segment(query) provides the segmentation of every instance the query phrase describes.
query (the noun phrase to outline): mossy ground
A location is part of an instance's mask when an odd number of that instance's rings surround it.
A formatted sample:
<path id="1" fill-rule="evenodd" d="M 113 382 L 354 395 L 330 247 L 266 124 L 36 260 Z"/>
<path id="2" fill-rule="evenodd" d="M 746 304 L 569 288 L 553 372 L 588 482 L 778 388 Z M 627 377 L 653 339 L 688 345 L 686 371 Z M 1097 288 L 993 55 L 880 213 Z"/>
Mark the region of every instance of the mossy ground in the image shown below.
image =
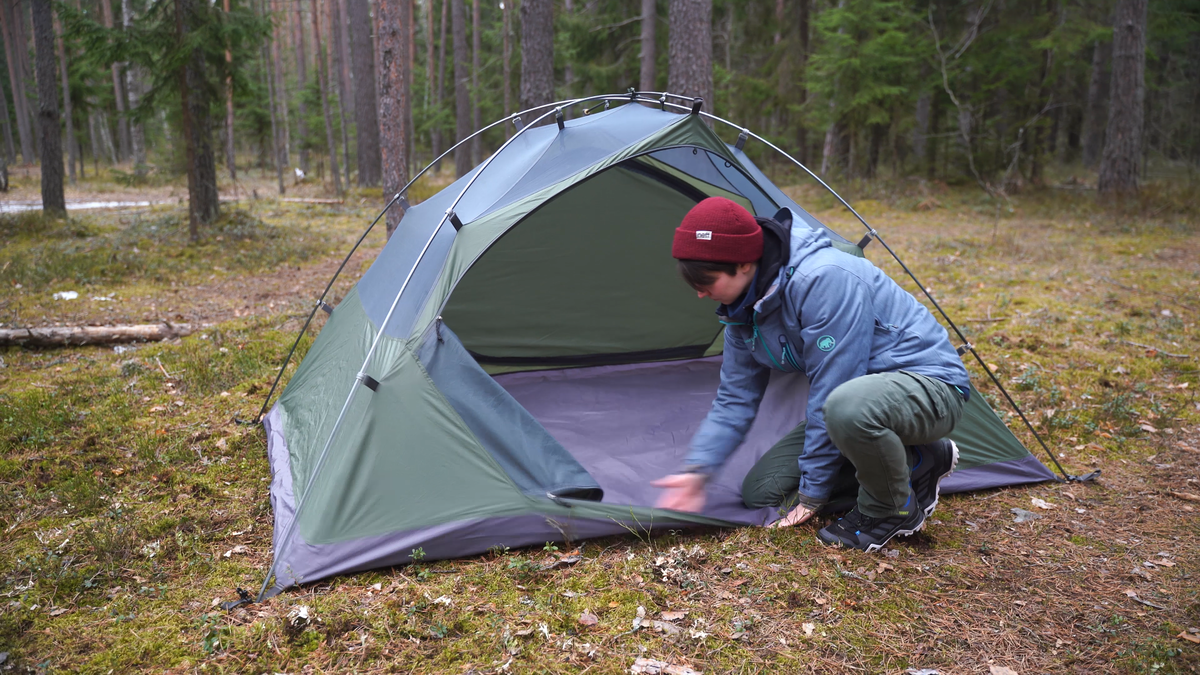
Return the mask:
<path id="1" fill-rule="evenodd" d="M 0 220 L 0 320 L 5 326 L 181 320 L 211 324 L 188 338 L 117 353 L 110 347 L 0 351 L 0 646 L 15 672 L 627 672 L 636 657 L 655 658 L 709 672 L 904 672 L 908 667 L 986 673 L 993 664 L 1020 672 L 1193 672 L 1200 667 L 1200 645 L 1176 636 L 1200 626 L 1199 503 L 1178 496 L 1200 493 L 1200 333 L 1200 217 L 1186 192 L 1160 186 L 1142 203 L 1105 208 L 1075 190 L 1031 192 L 997 204 L 973 189 L 914 184 L 862 190 L 856 205 L 953 318 L 1022 407 L 1048 447 L 1071 474 L 1103 469 L 1096 482 L 1048 484 L 945 497 L 928 529 L 879 556 L 823 548 L 810 525 L 783 531 L 752 528 L 574 542 L 332 578 L 229 613 L 216 607 L 239 587 L 256 590 L 269 563 L 272 524 L 263 431 L 232 421 L 254 416 L 302 320 L 377 203 L 377 196 L 333 206 L 262 201 L 243 203 L 225 225 L 243 235 L 210 232 L 200 244 L 187 244 L 177 206 L 49 223 L 32 216 Z M 975 382 L 1032 451 L 1049 461 L 977 363 L 970 363 Z M 855 240 L 862 227 L 805 189 L 796 189 L 823 220 Z M 376 232 L 333 293 L 342 295 L 383 243 Z M 867 247 L 869 257 L 899 280 L 904 273 L 877 241 Z M 301 605 L 311 610 L 307 626 L 295 627 L 286 615 Z M 1017 524 L 1010 510 L 1037 511 L 1042 518 Z M 61 289 L 80 292 L 74 302 L 51 298 Z M 579 546 L 579 562 L 551 566 Z M 632 630 L 640 606 L 648 626 Z"/>

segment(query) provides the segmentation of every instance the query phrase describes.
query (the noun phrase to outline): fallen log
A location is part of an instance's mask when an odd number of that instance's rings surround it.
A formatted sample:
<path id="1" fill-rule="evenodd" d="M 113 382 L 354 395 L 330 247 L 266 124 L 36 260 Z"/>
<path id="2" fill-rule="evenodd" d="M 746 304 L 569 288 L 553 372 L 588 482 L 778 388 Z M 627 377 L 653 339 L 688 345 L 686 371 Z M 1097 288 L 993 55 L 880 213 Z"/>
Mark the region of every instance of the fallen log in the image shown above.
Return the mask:
<path id="1" fill-rule="evenodd" d="M 201 326 L 190 324 L 173 324 L 165 322 L 157 324 L 98 326 L 69 326 L 26 328 L 0 328 L 0 346 L 8 346 L 12 345 L 36 347 L 79 345 L 101 345 L 122 343 L 159 341 L 188 335 Z"/>
<path id="2" fill-rule="evenodd" d="M 279 201 L 290 203 L 321 204 L 343 204 L 344 200 L 340 199 L 324 198 L 279 198 Z"/>

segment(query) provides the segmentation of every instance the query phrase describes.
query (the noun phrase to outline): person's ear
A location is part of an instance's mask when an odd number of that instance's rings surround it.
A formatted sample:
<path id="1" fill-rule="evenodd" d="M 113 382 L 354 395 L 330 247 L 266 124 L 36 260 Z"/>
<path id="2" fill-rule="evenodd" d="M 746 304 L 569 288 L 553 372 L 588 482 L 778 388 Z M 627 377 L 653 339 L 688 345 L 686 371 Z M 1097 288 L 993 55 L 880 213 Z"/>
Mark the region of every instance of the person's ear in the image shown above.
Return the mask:
<path id="1" fill-rule="evenodd" d="M 755 263 L 750 262 L 746 263 L 738 263 L 737 268 L 738 273 L 743 275 L 752 273 L 756 267 Z"/>

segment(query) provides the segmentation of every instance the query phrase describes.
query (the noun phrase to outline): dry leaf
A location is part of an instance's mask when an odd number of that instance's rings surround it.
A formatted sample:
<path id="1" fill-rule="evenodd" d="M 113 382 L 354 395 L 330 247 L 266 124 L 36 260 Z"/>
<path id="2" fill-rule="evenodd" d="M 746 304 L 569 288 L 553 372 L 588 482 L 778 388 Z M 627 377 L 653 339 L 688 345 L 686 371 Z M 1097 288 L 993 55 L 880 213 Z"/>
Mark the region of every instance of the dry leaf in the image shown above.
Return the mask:
<path id="1" fill-rule="evenodd" d="M 1176 637 L 1193 643 L 1200 644 L 1200 635 L 1197 635 L 1184 631 L 1179 634 Z"/>
<path id="2" fill-rule="evenodd" d="M 687 615 L 688 611 L 666 611 L 661 613 L 661 618 L 666 621 L 674 621 L 682 619 Z"/>
<path id="3" fill-rule="evenodd" d="M 1158 429 L 1148 423 L 1144 423 L 1139 426 L 1143 430 L 1150 433 L 1157 433 Z"/>
<path id="4" fill-rule="evenodd" d="M 246 552 L 247 548 L 243 545 L 238 545 L 223 554 L 223 557 L 230 558 L 234 554 L 238 554 Z"/>
<path id="5" fill-rule="evenodd" d="M 66 613 L 71 610 L 65 608 L 56 608 L 49 612 L 49 616 L 56 617 Z"/>
<path id="6" fill-rule="evenodd" d="M 877 565 L 876 573 L 881 574 L 885 571 L 892 570 L 896 569 L 891 565 L 887 563 L 881 562 Z"/>
<path id="7" fill-rule="evenodd" d="M 594 626 L 598 624 L 598 617 L 589 611 L 585 611 L 579 616 L 578 623 L 585 626 Z"/>
<path id="8" fill-rule="evenodd" d="M 636 610 L 636 615 L 632 622 L 632 630 L 635 631 L 642 627 L 644 621 L 646 616 L 646 609 L 642 606 L 638 606 Z"/>
<path id="9" fill-rule="evenodd" d="M 1200 502 L 1200 496 L 1192 493 L 1177 491 L 1168 491 L 1171 495 L 1183 500 L 1190 501 Z"/>
<path id="10" fill-rule="evenodd" d="M 117 476 L 121 475 L 126 472 L 124 468 L 115 468 L 111 470 L 112 475 L 117 475 Z"/>
<path id="11" fill-rule="evenodd" d="M 989 675 L 1018 675 L 1017 671 L 1004 666 L 990 665 Z"/>
<path id="12" fill-rule="evenodd" d="M 149 412 L 158 412 L 166 410 L 166 407 L 161 405 L 155 405 L 157 406 L 152 406 L 149 410 Z"/>
<path id="13" fill-rule="evenodd" d="M 1056 505 L 1045 501 L 1039 498 L 1035 497 L 1031 499 L 1032 505 L 1039 508 L 1044 509 L 1051 509 L 1056 507 Z"/>
<path id="14" fill-rule="evenodd" d="M 805 637 L 811 637 L 815 629 L 815 624 L 806 622 L 801 626 L 804 633 Z"/>

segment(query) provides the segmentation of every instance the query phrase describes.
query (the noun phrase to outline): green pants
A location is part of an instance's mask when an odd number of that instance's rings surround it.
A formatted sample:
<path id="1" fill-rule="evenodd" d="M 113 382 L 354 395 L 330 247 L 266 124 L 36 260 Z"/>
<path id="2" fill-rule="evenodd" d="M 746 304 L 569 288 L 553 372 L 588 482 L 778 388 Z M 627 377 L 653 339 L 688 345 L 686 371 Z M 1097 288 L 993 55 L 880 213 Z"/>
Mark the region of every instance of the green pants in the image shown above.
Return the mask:
<path id="1" fill-rule="evenodd" d="M 865 516 L 880 517 L 895 514 L 910 498 L 910 458 L 905 446 L 929 443 L 947 437 L 961 418 L 964 404 L 961 393 L 951 385 L 922 375 L 902 371 L 863 376 L 844 383 L 831 392 L 824 406 L 826 429 L 834 444 L 850 464 L 839 474 L 833 487 L 833 499 L 848 493 L 857 485 L 857 505 Z M 758 461 L 745 478 L 742 486 L 743 502 L 751 508 L 796 504 L 800 475 L 798 462 L 804 448 L 805 424 L 801 424 L 779 441 Z"/>

